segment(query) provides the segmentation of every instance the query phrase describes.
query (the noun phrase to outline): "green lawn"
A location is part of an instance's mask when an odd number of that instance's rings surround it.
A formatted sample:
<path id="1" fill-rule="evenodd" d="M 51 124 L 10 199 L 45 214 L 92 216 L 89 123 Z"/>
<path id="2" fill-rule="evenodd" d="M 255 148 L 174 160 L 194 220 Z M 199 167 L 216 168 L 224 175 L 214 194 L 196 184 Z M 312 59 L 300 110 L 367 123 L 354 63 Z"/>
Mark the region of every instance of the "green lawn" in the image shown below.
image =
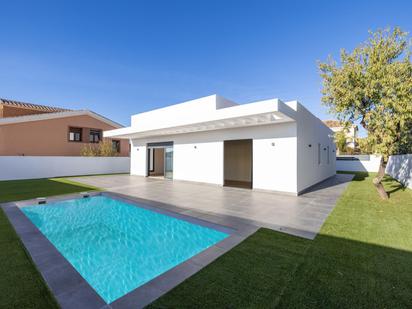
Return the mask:
<path id="1" fill-rule="evenodd" d="M 289 308 L 404 308 L 412 306 L 412 190 L 404 189 L 396 182 L 388 178 L 385 179 L 385 187 L 392 194 L 388 202 L 380 201 L 372 184 L 372 177 L 365 174 L 358 174 L 350 184 L 324 225 L 319 235 L 312 241 L 306 240 L 265 229 L 261 229 L 245 241 L 204 269 L 152 304 L 151 308 L 191 308 L 195 307 L 256 308 L 272 307 Z"/>
<path id="2" fill-rule="evenodd" d="M 58 195 L 85 191 L 98 190 L 100 189 L 90 186 L 89 186 L 72 181 L 68 178 L 47 178 L 43 179 L 24 180 L 4 181 L 0 181 L 0 203 L 5 202 L 28 199 L 39 197 Z"/>
<path id="3" fill-rule="evenodd" d="M 58 308 L 57 304 L 24 248 L 14 230 L 7 219 L 2 210 L 0 212 L 0 308 Z M 16 181 L 0 181 L 0 203 L 16 200 L 28 199 L 43 196 L 47 196 L 93 190 L 98 189 L 63 179 L 57 178 L 53 179 L 20 180 Z"/>
<path id="4" fill-rule="evenodd" d="M 404 189 L 396 182 L 389 178 L 385 178 L 385 186 L 392 196 L 389 201 L 380 201 L 372 184 L 372 177 L 360 172 L 350 184 L 324 225 L 319 235 L 312 241 L 264 229 L 260 230 L 229 252 L 152 304 L 151 308 L 192 308 L 196 307 L 257 308 L 269 307 L 292 308 L 408 308 L 412 302 L 412 190 Z M 0 307 L 39 308 L 55 307 L 55 303 L 3 214 L 0 212 L 0 290 Z M 88 190 L 92 189 L 63 179 L 15 182 L 0 182 L 0 201 L 5 201 Z"/>

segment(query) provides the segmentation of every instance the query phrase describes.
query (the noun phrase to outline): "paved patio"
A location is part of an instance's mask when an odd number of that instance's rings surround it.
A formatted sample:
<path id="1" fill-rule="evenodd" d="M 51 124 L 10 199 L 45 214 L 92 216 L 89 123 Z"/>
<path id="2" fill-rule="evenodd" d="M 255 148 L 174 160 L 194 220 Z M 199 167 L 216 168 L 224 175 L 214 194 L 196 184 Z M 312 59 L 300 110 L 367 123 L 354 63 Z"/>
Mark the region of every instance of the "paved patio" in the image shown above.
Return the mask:
<path id="1" fill-rule="evenodd" d="M 311 239 L 315 237 L 327 217 L 334 207 L 337 200 L 354 175 L 339 174 L 315 186 L 309 192 L 297 197 L 284 194 L 226 187 L 182 181 L 174 181 L 127 175 L 114 175 L 79 177 L 71 178 L 75 181 L 103 188 L 108 191 L 158 202 L 166 204 L 162 206 L 169 210 L 230 227 L 235 228 L 246 225 L 268 228 Z"/>

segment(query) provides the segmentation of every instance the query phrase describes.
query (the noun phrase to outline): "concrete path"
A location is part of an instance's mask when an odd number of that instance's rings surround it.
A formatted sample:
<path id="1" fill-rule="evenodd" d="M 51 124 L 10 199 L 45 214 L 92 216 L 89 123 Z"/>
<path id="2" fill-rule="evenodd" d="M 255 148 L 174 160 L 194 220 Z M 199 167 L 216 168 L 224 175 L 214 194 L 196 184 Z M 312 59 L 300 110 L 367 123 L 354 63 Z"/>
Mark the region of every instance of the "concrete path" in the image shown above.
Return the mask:
<path id="1" fill-rule="evenodd" d="M 234 227 L 238 224 L 247 224 L 252 226 L 263 227 L 311 239 L 315 237 L 327 217 L 333 209 L 337 200 L 353 177 L 353 175 L 339 174 L 311 188 L 309 192 L 297 197 L 284 194 L 257 191 L 174 180 L 153 179 L 139 176 L 119 175 L 76 177 L 70 179 L 78 182 L 103 188 L 108 191 L 167 204 L 164 207 L 174 211 L 229 227 Z"/>

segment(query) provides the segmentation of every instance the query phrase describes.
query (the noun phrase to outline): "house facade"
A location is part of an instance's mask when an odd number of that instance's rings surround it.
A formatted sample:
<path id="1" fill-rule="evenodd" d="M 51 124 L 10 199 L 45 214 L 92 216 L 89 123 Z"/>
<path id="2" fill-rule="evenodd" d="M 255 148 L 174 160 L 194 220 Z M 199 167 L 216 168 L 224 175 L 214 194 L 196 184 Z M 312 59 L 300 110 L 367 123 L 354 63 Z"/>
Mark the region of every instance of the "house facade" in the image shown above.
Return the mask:
<path id="1" fill-rule="evenodd" d="M 157 177 L 254 189 L 286 192 L 296 195 L 304 191 L 313 185 L 335 174 L 335 147 L 331 130 L 297 101 L 283 102 L 279 98 L 240 105 L 217 95 L 202 98 L 134 115 L 131 120 L 132 126 L 104 132 L 104 136 L 112 138 L 131 139 L 131 175 Z"/>
<path id="2" fill-rule="evenodd" d="M 80 156 L 83 148 L 87 145 L 97 145 L 103 138 L 103 131 L 108 130 L 121 128 L 122 126 L 96 113 L 86 110 L 71 110 L 2 99 L 0 99 L 0 156 Z M 109 139 L 112 144 L 113 149 L 117 151 L 119 156 L 129 156 L 129 144 L 127 140 L 113 139 Z"/>

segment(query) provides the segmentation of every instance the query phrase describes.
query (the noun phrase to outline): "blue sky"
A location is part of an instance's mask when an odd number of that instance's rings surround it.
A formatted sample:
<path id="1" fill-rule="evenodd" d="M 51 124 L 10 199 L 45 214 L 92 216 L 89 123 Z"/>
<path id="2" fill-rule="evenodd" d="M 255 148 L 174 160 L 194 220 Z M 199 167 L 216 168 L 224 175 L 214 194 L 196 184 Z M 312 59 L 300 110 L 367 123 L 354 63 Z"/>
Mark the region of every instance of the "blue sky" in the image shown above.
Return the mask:
<path id="1" fill-rule="evenodd" d="M 406 1 L 224 1 L 166 1 L 28 1 L 1 1 L 0 37 L 2 42 L 0 50 L 0 97 L 41 104 L 78 109 L 83 108 L 93 110 L 125 125 L 129 125 L 132 114 L 216 93 L 240 103 L 244 103 L 275 97 L 284 100 L 298 99 L 321 119 L 331 118 L 320 103 L 321 82 L 316 61 L 326 59 L 329 54 L 337 58 L 342 47 L 350 50 L 367 38 L 367 30 L 390 26 L 398 26 L 407 31 L 412 31 L 412 1 Z"/>

